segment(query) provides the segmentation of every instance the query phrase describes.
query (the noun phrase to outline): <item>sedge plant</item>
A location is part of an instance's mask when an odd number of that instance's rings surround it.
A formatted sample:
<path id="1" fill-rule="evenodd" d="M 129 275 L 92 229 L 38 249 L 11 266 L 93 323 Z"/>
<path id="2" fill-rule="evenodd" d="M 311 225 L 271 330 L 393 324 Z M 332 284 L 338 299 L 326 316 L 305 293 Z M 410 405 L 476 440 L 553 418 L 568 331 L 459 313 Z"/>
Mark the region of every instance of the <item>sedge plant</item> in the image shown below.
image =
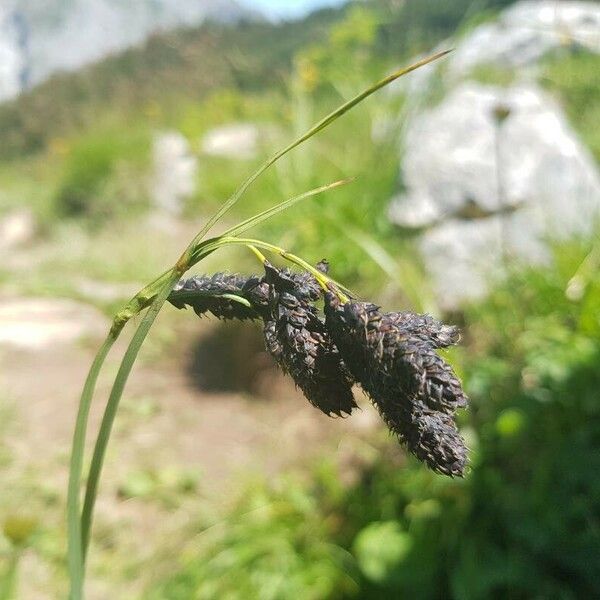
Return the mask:
<path id="1" fill-rule="evenodd" d="M 125 386 L 141 347 L 159 312 L 184 274 L 208 256 L 226 246 L 241 245 L 251 248 L 264 264 L 268 263 L 260 250 L 274 254 L 295 265 L 311 275 L 327 297 L 340 334 L 347 337 L 349 324 L 335 311 L 349 301 L 350 294 L 345 288 L 330 278 L 323 269 L 313 267 L 299 257 L 283 249 L 263 241 L 241 237 L 246 231 L 309 197 L 329 191 L 350 181 L 344 180 L 324 185 L 284 201 L 232 227 L 220 236 L 206 238 L 209 231 L 241 198 L 254 181 L 285 155 L 324 129 L 375 92 L 402 76 L 445 55 L 449 51 L 443 51 L 423 59 L 384 78 L 337 108 L 284 148 L 277 152 L 252 173 L 206 223 L 185 249 L 175 264 L 137 293 L 115 316 L 106 338 L 95 356 L 82 390 L 72 443 L 67 502 L 68 548 L 68 564 L 71 600 L 80 600 L 84 594 L 85 565 L 89 547 L 95 504 L 104 460 L 114 421 Z M 92 455 L 82 503 L 82 478 L 88 419 L 98 377 L 107 356 L 126 325 L 132 318 L 145 311 L 144 315 L 135 331 L 123 356 L 105 407 Z M 246 299 L 236 294 L 225 294 L 225 300 L 251 306 Z M 386 420 L 397 419 L 397 415 L 385 415 L 383 402 L 379 407 Z M 374 389 L 374 400 L 381 390 Z M 360 382 L 366 390 L 366 382 Z M 306 312 L 307 308 L 302 305 L 301 309 Z"/>

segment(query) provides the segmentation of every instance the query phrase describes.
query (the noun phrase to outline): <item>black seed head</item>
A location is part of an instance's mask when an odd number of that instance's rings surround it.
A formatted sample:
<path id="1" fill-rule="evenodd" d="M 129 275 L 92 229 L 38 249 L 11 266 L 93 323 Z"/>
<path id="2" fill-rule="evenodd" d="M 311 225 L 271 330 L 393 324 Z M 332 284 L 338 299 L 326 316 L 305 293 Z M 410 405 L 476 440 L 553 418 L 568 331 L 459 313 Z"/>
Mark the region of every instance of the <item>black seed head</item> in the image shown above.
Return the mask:
<path id="1" fill-rule="evenodd" d="M 375 304 L 351 301 L 342 305 L 336 295 L 330 292 L 325 295 L 325 323 L 319 316 L 314 303 L 324 295 L 313 275 L 277 268 L 266 261 L 264 276 L 246 276 L 224 273 L 192 278 L 178 283 L 168 300 L 179 309 L 190 305 L 199 316 L 209 312 L 219 318 L 263 319 L 265 343 L 268 351 L 283 370 L 291 376 L 312 404 L 328 415 L 350 414 L 356 406 L 352 393 L 353 382 L 359 382 L 372 399 L 388 426 L 417 458 L 439 473 L 451 476 L 462 476 L 466 463 L 467 451 L 454 422 L 454 411 L 467 405 L 467 399 L 453 370 L 435 350 L 458 343 L 459 333 L 455 327 L 445 325 L 430 316 L 410 312 L 382 313 Z M 316 267 L 324 274 L 328 269 L 328 262 L 322 261 Z M 225 295 L 241 297 L 248 306 Z"/>
<path id="2" fill-rule="evenodd" d="M 431 469 L 441 474 L 453 477 L 457 476 L 463 477 L 467 462 L 467 449 L 452 419 L 439 414 L 424 414 L 415 421 L 415 433 L 407 443 L 415 456 L 426 463 Z"/>
<path id="3" fill-rule="evenodd" d="M 422 315 L 406 311 L 404 312 L 388 313 L 388 318 L 404 331 L 409 332 L 415 337 L 430 344 L 435 348 L 445 348 L 457 344 L 460 339 L 460 332 L 456 326 L 446 325 L 437 320 L 429 315 Z"/>
<path id="4" fill-rule="evenodd" d="M 307 277 L 303 274 L 295 275 L 286 270 L 279 270 L 268 262 L 265 266 L 265 279 L 272 287 L 270 315 L 265 319 L 265 342 L 268 350 L 283 370 L 290 375 L 309 401 L 327 415 L 336 415 L 349 414 L 356 406 L 352 392 L 352 381 L 342 363 L 340 356 L 316 310 L 310 301 L 321 297 L 321 290 L 312 277 Z"/>
<path id="5" fill-rule="evenodd" d="M 252 279 L 239 274 L 217 273 L 211 276 L 200 276 L 180 281 L 174 288 L 168 298 L 169 302 L 177 308 L 192 307 L 199 317 L 209 312 L 219 319 L 237 319 L 242 320 L 259 318 L 259 314 L 254 307 L 250 307 L 229 298 L 223 297 L 224 294 L 244 297 L 245 288 Z"/>
<path id="6" fill-rule="evenodd" d="M 467 405 L 467 398 L 451 367 L 435 352 L 435 348 L 453 343 L 458 335 L 455 329 L 445 326 L 428 316 L 415 315 L 411 313 L 381 313 L 377 305 L 352 301 L 342 305 L 336 295 L 328 291 L 325 297 L 326 325 L 350 372 L 372 399 L 388 426 L 418 459 L 424 460 L 433 470 L 449 475 L 456 475 L 464 469 L 466 452 L 453 420 L 454 411 Z"/>

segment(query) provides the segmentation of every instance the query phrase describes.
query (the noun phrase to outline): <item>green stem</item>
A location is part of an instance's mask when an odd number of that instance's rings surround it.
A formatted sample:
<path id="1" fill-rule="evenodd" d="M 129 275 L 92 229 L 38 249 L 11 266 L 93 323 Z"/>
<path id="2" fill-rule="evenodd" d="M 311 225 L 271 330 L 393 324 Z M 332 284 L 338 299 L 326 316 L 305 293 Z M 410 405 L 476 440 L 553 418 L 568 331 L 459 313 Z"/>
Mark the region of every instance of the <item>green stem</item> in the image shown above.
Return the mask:
<path id="1" fill-rule="evenodd" d="M 264 265 L 267 259 L 266 258 L 256 247 L 250 244 L 246 245 L 251 251 L 263 265 Z"/>
<path id="2" fill-rule="evenodd" d="M 80 515 L 80 489 L 83 467 L 87 426 L 93 397 L 98 377 L 107 356 L 127 321 L 145 307 L 156 295 L 157 291 L 173 274 L 173 269 L 164 273 L 134 296 L 122 310 L 115 317 L 108 335 L 95 357 L 86 379 L 81 395 L 72 443 L 67 500 L 68 556 L 68 565 L 71 584 L 71 600 L 79 600 L 82 596 L 84 573 L 83 566 L 84 562 L 81 542 L 82 538 Z"/>
<path id="3" fill-rule="evenodd" d="M 81 553 L 83 565 L 85 564 L 98 485 L 107 447 L 117 410 L 128 378 L 143 342 L 165 301 L 180 276 L 172 273 L 168 281 L 155 298 L 134 335 L 125 353 L 119 369 L 104 412 L 90 467 L 83 509 L 81 517 Z"/>
<path id="4" fill-rule="evenodd" d="M 68 490 L 67 503 L 68 538 L 68 563 L 71 585 L 71 600 L 79 600 L 82 594 L 83 582 L 83 564 L 81 546 L 80 504 L 80 484 L 82 474 L 86 432 L 91 403 L 99 373 L 109 351 L 118 337 L 118 332 L 112 329 L 95 357 L 85 382 L 80 401 L 73 438 L 71 454 Z"/>
<path id="5" fill-rule="evenodd" d="M 244 245 L 253 248 L 262 248 L 276 254 L 309 272 L 314 277 L 324 290 L 328 291 L 331 283 L 337 288 L 340 287 L 335 281 L 299 257 L 277 246 L 260 240 L 240 238 L 223 237 L 217 242 L 219 246 L 232 245 Z M 339 288 L 335 290 L 341 302 L 346 303 L 348 299 Z"/>

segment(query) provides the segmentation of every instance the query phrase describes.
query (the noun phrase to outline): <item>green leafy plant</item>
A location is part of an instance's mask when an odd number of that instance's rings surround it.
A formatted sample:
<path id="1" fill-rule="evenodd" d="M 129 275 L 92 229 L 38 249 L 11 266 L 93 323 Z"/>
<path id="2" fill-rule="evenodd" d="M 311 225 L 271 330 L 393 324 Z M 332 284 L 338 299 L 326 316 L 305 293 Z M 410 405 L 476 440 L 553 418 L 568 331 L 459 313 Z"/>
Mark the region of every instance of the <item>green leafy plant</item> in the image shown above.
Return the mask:
<path id="1" fill-rule="evenodd" d="M 138 133 L 127 138 L 111 129 L 97 132 L 77 142 L 69 151 L 54 200 L 57 213 L 62 217 L 84 218 L 98 226 L 110 220 L 139 212 L 148 205 L 142 176 L 143 166 L 148 160 L 149 144 L 147 137 Z"/>
<path id="2" fill-rule="evenodd" d="M 71 458 L 67 505 L 68 519 L 68 559 L 72 600 L 78 600 L 83 596 L 84 574 L 95 501 L 102 467 L 114 420 L 126 382 L 142 345 L 154 321 L 175 285 L 186 271 L 222 247 L 234 244 L 250 245 L 268 250 L 312 273 L 321 284 L 326 286 L 333 283 L 330 279 L 317 271 L 301 259 L 282 249 L 258 240 L 246 240 L 239 237 L 245 231 L 305 198 L 338 186 L 339 182 L 317 188 L 266 210 L 229 229 L 221 236 L 205 239 L 208 232 L 240 199 L 249 186 L 272 165 L 289 152 L 324 129 L 366 98 L 394 80 L 448 53 L 441 52 L 422 60 L 385 78 L 342 105 L 324 118 L 297 139 L 271 157 L 252 174 L 209 220 L 184 251 L 176 264 L 136 294 L 114 318 L 109 332 L 93 362 L 83 389 L 75 428 Z M 106 357 L 128 321 L 143 310 L 147 310 L 123 357 L 107 402 L 91 460 L 83 507 L 80 509 L 80 491 L 85 441 L 89 412 L 98 376 Z"/>
<path id="3" fill-rule="evenodd" d="M 227 518 L 206 525 L 182 546 L 176 556 L 165 557 L 161 562 L 169 575 L 154 583 L 144 596 L 156 600 L 198 598 L 216 599 L 225 597 L 278 599 L 283 598 L 297 598 L 312 600 L 355 595 L 359 572 L 352 555 L 332 540 L 337 525 L 335 519 L 327 520 L 322 513 L 322 506 L 327 496 L 295 477 L 287 477 L 278 482 L 276 492 L 266 489 L 260 481 L 252 485 L 234 506 Z"/>

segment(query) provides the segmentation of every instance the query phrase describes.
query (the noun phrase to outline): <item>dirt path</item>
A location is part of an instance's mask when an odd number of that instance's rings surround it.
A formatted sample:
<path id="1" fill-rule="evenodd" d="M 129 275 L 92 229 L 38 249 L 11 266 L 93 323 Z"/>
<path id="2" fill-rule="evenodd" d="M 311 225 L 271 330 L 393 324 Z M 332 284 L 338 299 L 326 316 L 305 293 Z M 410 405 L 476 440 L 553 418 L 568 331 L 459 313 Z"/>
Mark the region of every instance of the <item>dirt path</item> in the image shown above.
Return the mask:
<path id="1" fill-rule="evenodd" d="M 218 335 L 231 345 L 220 350 L 224 356 L 234 356 L 241 372 L 261 370 L 261 383 L 250 390 L 270 399 L 253 398 L 245 391 L 199 392 L 190 371 L 193 356 L 214 353 L 214 322 L 194 320 L 186 335 L 178 333 L 176 344 L 171 333 L 173 314 L 159 321 L 152 335 L 163 342 L 142 353 L 140 364 L 135 367 L 126 390 L 107 457 L 98 504 L 91 573 L 90 598 L 115 597 L 109 562 L 124 556 L 148 557 L 160 541 L 192 518 L 199 499 L 214 506 L 226 503 L 252 474 L 273 475 L 329 445 L 334 450 L 345 436 L 364 425 L 369 413 L 347 420 L 326 418 L 308 404 L 287 380 L 263 366 L 266 358 L 256 346 L 255 337 L 246 330 L 236 344 L 236 334 Z M 4 510 L 16 510 L 26 488 L 35 497 L 29 507 L 46 512 L 44 493 L 54 497 L 52 522 L 44 525 L 61 533 L 52 557 L 58 561 L 64 549 L 64 501 L 68 470 L 68 458 L 79 393 L 99 340 L 95 337 L 84 342 L 64 343 L 34 350 L 0 347 L 0 386 L 12 414 L 6 440 L 11 459 L 1 478 L 13 487 L 13 504 Z M 24 563 L 22 598 L 53 598 L 43 593 L 65 578 L 42 553 L 32 553 Z M 120 342 L 108 361 L 106 371 L 100 381 L 91 421 L 92 429 L 98 425 L 101 408 L 125 344 Z M 203 340 L 213 340 L 202 350 Z M 136 592 L 125 585 L 128 595 Z"/>

